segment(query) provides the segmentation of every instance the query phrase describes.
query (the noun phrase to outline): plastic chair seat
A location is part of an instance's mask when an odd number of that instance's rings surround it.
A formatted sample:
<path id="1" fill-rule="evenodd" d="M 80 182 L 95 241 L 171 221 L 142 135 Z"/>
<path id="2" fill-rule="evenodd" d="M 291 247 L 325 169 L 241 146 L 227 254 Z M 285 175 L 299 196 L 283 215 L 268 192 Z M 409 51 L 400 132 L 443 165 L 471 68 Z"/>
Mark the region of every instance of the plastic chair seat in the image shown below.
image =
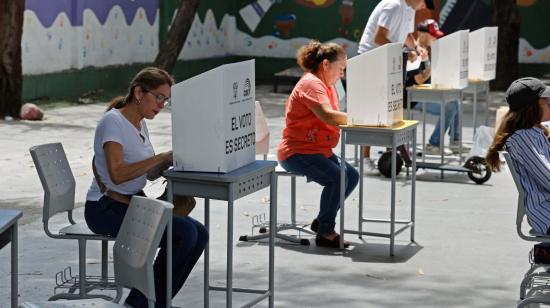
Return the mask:
<path id="1" fill-rule="evenodd" d="M 107 240 L 115 241 L 115 238 L 108 236 L 96 234 L 90 230 L 86 224 L 84 223 L 77 223 L 64 227 L 59 230 L 59 235 L 64 235 L 89 236 L 95 239 L 99 237 L 101 237 Z"/>
<path id="2" fill-rule="evenodd" d="M 304 175 L 291 172 L 288 171 L 283 168 L 282 166 L 278 165 L 277 164 L 275 171 L 276 175 L 281 176 L 288 176 L 303 177 Z"/>
<path id="3" fill-rule="evenodd" d="M 116 307 L 125 307 L 115 303 L 103 300 L 93 299 L 85 299 L 83 300 L 57 301 L 42 302 L 30 303 L 24 303 L 19 306 L 22 308 L 58 308 L 81 307 L 107 308 Z"/>
<path id="4" fill-rule="evenodd" d="M 550 239 L 550 235 L 545 234 L 536 232 L 534 229 L 531 229 L 529 232 L 530 235 L 535 237 L 540 238 Z"/>

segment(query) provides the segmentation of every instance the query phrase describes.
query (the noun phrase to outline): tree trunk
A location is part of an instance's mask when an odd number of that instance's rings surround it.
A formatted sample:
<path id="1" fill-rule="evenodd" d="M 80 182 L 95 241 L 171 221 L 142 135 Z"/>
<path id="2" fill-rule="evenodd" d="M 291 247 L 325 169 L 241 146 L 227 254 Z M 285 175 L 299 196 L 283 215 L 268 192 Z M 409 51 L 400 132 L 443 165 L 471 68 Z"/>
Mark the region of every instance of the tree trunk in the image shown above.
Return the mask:
<path id="1" fill-rule="evenodd" d="M 511 82 L 518 78 L 519 74 L 518 55 L 521 18 L 517 7 L 516 0 L 492 0 L 491 2 L 493 13 L 493 22 L 498 28 L 498 42 L 496 79 L 491 82 L 491 89 L 503 91 L 507 89 Z"/>
<path id="2" fill-rule="evenodd" d="M 7 1 L 0 1 L 0 32 L 0 120 L 7 116 L 11 116 L 18 119 L 21 106 L 22 92 L 22 75 L 21 52 L 21 43 L 23 23 L 23 16 L 25 5 L 25 0 L 11 0 Z"/>
<path id="3" fill-rule="evenodd" d="M 155 66 L 162 68 L 169 72 L 171 72 L 175 66 L 178 57 L 182 49 L 200 2 L 200 0 L 182 0 L 176 16 L 170 27 L 169 31 L 164 42 L 161 42 L 157 56 L 154 62 Z"/>

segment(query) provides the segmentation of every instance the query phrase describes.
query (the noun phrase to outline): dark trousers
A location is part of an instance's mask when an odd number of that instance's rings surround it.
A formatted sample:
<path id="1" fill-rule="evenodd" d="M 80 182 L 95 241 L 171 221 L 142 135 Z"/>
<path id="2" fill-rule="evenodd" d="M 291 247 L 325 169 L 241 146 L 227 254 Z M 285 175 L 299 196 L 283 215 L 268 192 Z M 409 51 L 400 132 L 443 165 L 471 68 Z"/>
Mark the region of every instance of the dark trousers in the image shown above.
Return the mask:
<path id="1" fill-rule="evenodd" d="M 174 297 L 182 287 L 194 266 L 204 250 L 208 240 L 208 233 L 204 226 L 199 222 L 190 217 L 185 217 L 173 216 L 172 239 L 172 296 Z M 120 228 L 127 209 L 128 205 L 116 201 L 106 196 L 95 202 L 91 201 L 87 201 L 85 205 L 85 218 L 88 226 L 95 233 L 116 237 Z M 156 302 L 156 307 L 166 307 L 166 234 L 164 234 L 160 246 L 160 250 L 154 263 L 154 270 Z M 126 299 L 126 303 L 136 308 L 147 307 L 148 303 L 146 297 L 138 290 L 132 289 L 129 295 Z"/>
<path id="2" fill-rule="evenodd" d="M 339 209 L 340 193 L 340 158 L 335 155 L 327 158 L 321 154 L 295 154 L 280 163 L 285 170 L 295 173 L 305 175 L 309 181 L 313 181 L 324 186 L 321 196 L 320 205 L 320 210 L 317 218 L 319 222 L 319 229 L 318 234 L 323 235 L 328 235 L 334 233 L 335 221 L 337 213 Z M 347 198 L 358 184 L 359 178 L 359 174 L 355 168 L 346 162 L 345 167 L 345 197 Z"/>

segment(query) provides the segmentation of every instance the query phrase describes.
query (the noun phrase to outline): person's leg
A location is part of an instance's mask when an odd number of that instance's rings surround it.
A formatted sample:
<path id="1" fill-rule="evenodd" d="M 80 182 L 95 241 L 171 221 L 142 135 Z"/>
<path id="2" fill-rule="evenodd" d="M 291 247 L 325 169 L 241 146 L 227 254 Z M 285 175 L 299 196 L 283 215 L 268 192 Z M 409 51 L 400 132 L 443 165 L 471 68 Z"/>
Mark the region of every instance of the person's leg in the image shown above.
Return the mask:
<path id="1" fill-rule="evenodd" d="M 172 222 L 172 282 L 172 298 L 176 295 L 182 287 L 192 269 L 200 257 L 208 240 L 208 234 L 205 228 L 200 223 L 189 217 L 184 217 L 174 216 Z M 154 272 L 156 300 L 155 307 L 165 307 L 166 301 L 166 234 L 164 234 L 160 245 L 160 249 L 154 263 Z M 133 307 L 146 307 L 145 296 L 139 291 L 133 288 L 125 302 Z"/>
<path id="2" fill-rule="evenodd" d="M 97 201 L 86 201 L 85 206 L 85 219 L 87 224 L 91 231 L 97 234 L 106 235 L 116 237 L 121 226 L 127 209 L 127 205 L 114 200 L 106 196 Z"/>
<path id="3" fill-rule="evenodd" d="M 434 130 L 431 135 L 429 139 L 429 143 L 433 146 L 439 147 L 440 145 L 440 133 L 441 127 L 440 122 L 440 117 L 438 117 L 437 121 L 436 122 Z M 425 103 L 426 112 L 433 115 L 437 116 L 440 116 L 441 112 L 441 108 L 440 104 L 436 103 L 432 103 L 426 102 L 428 103 Z M 450 119 L 446 117 L 445 125 L 447 128 L 447 124 L 449 120 Z"/>
<path id="4" fill-rule="evenodd" d="M 340 185 L 340 169 L 339 158 L 334 155 L 329 159 L 320 154 L 297 154 L 280 163 L 284 168 L 289 171 L 305 175 L 308 179 L 316 182 L 324 187 L 321 195 L 320 210 L 317 218 L 319 222 L 319 229 L 318 234 L 324 236 L 334 234 L 335 218 L 339 207 Z M 346 193 L 349 194 L 357 184 L 359 176 L 354 168 L 350 165 L 346 163 Z M 347 177 L 351 174 L 351 178 Z"/>
<path id="5" fill-rule="evenodd" d="M 189 254 L 186 254 L 186 250 L 182 248 L 180 256 L 177 257 L 182 263 L 177 265 L 182 267 L 181 275 L 178 277 L 174 277 L 173 290 L 174 297 L 184 284 L 193 268 L 203 252 L 209 239 L 208 233 L 205 227 L 201 223 L 190 217 L 181 217 L 186 223 L 191 225 L 188 227 L 194 228 L 197 235 L 196 240 Z M 181 232 L 188 232 L 182 229 Z M 185 241 L 185 237 L 180 238 Z M 184 235 L 187 233 L 179 233 Z"/>
<path id="6" fill-rule="evenodd" d="M 451 141 L 454 142 L 458 142 L 460 138 L 460 120 L 461 116 L 459 112 L 459 106 L 457 101 L 454 101 L 454 102 L 447 104 L 449 110 L 447 113 L 451 114 L 452 124 L 453 122 L 452 127 L 449 131 L 449 136 Z"/>

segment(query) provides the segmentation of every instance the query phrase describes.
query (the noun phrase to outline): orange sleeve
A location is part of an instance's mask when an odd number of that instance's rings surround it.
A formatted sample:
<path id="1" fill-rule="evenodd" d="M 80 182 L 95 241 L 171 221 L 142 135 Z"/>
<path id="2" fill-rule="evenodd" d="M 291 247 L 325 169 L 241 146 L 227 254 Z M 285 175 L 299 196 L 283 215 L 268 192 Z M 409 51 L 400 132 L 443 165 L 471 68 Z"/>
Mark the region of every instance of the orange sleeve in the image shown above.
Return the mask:
<path id="1" fill-rule="evenodd" d="M 310 110 L 316 107 L 321 104 L 326 104 L 330 105 L 330 101 L 326 86 L 319 80 L 309 80 L 302 85 L 303 87 L 299 93 L 300 101 Z"/>

